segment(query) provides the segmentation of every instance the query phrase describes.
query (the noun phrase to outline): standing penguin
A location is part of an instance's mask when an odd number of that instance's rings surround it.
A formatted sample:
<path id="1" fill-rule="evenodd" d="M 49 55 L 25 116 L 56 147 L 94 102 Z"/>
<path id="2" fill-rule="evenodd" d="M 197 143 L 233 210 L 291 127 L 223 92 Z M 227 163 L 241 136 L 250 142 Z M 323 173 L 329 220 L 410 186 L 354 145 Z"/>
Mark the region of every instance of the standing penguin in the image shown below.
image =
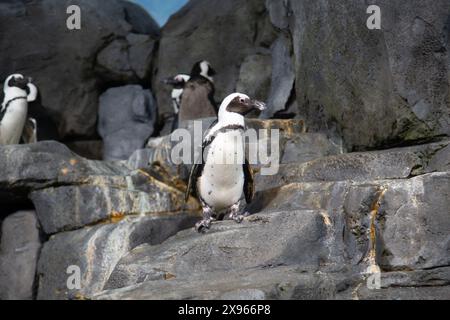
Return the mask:
<path id="1" fill-rule="evenodd" d="M 218 120 L 211 127 L 204 137 L 202 145 L 202 160 L 200 164 L 193 164 L 186 193 L 186 202 L 192 190 L 198 197 L 203 207 L 203 219 L 196 224 L 196 230 L 200 232 L 209 229 L 214 216 L 224 213 L 237 222 L 241 222 L 245 215 L 239 214 L 239 205 L 243 192 L 248 204 L 252 201 L 254 194 L 254 183 L 252 171 L 248 162 L 245 158 L 245 150 L 244 135 L 245 125 L 244 116 L 255 109 L 264 110 L 265 104 L 255 100 L 251 100 L 246 94 L 234 93 L 225 98 L 219 109 Z"/>
<path id="2" fill-rule="evenodd" d="M 4 97 L 0 111 L 0 145 L 18 144 L 22 138 L 28 143 L 36 142 L 36 122 L 33 118 L 28 118 L 28 103 L 36 100 L 38 92 L 36 86 L 31 83 L 32 79 L 30 78 L 26 78 L 20 74 L 13 74 L 8 77 L 4 84 Z"/>
<path id="3" fill-rule="evenodd" d="M 208 61 L 203 60 L 196 63 L 194 65 L 191 72 L 189 81 L 186 82 L 181 98 L 181 102 L 179 116 L 179 121 L 191 120 L 209 117 L 215 117 L 217 114 L 217 107 L 214 98 L 215 89 L 214 84 L 213 77 L 216 73 Z"/>
<path id="4" fill-rule="evenodd" d="M 184 74 L 179 74 L 174 77 L 167 78 L 163 82 L 168 85 L 172 86 L 171 96 L 175 117 L 172 127 L 172 131 L 178 128 L 179 118 L 179 112 L 181 104 L 181 98 L 186 84 L 189 80 L 191 76 Z"/>

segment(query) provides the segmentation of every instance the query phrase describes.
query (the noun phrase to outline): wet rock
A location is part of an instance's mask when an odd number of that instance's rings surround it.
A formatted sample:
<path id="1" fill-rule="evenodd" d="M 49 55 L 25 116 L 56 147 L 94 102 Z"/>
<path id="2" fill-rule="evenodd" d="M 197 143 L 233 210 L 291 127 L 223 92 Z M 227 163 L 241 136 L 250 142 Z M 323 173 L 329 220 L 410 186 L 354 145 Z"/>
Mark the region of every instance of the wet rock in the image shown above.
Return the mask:
<path id="1" fill-rule="evenodd" d="M 127 160 L 135 150 L 142 148 L 147 140 L 153 132 L 157 113 L 156 104 L 150 91 L 144 90 L 139 86 L 129 85 L 123 87 L 113 88 L 106 91 L 100 98 L 99 121 L 98 130 L 103 139 L 104 144 L 103 153 L 103 159 L 108 160 Z"/>
<path id="2" fill-rule="evenodd" d="M 130 250 L 142 243 L 158 244 L 182 229 L 193 226 L 198 217 L 185 213 L 180 213 L 158 217 L 146 217 L 128 218 L 117 223 L 100 225 L 69 232 L 65 232 L 52 236 L 44 246 L 38 264 L 39 287 L 38 294 L 38 299 L 79 299 L 100 292 L 119 259 Z M 77 266 L 80 271 L 80 289 L 68 288 L 67 283 L 70 275 L 67 271 L 69 266 Z"/>
<path id="3" fill-rule="evenodd" d="M 32 299 L 35 295 L 35 283 L 36 267 L 41 244 L 38 222 L 34 211 L 21 211 L 8 216 L 2 223 L 2 228 L 0 246 L 0 299 L 5 300 L 19 300 Z"/>
<path id="4" fill-rule="evenodd" d="M 7 75 L 18 72 L 32 77 L 40 91 L 42 106 L 48 110 L 58 127 L 60 138 L 75 137 L 92 138 L 95 134 L 95 126 L 97 121 L 98 99 L 102 89 L 113 81 L 118 80 L 116 74 L 111 72 L 100 72 L 97 64 L 98 56 L 102 56 L 102 50 L 115 45 L 119 39 L 125 39 L 129 46 L 123 47 L 118 51 L 114 51 L 120 59 L 108 59 L 107 70 L 121 70 L 123 61 L 120 57 L 129 54 L 131 61 L 139 56 L 138 62 L 147 64 L 135 66 L 132 61 L 130 66 L 134 73 L 124 75 L 119 81 L 144 81 L 144 75 L 149 74 L 153 54 L 151 50 L 159 36 L 159 28 L 147 12 L 138 6 L 127 1 L 115 0 L 108 1 L 92 0 L 84 0 L 76 1 L 82 12 L 82 25 L 80 30 L 68 30 L 66 20 L 69 15 L 65 14 L 68 4 L 57 0 L 44 0 L 32 2 L 3 1 L 0 5 L 1 55 L 0 78 L 5 79 Z M 29 36 L 32 29 L 34 36 Z"/>

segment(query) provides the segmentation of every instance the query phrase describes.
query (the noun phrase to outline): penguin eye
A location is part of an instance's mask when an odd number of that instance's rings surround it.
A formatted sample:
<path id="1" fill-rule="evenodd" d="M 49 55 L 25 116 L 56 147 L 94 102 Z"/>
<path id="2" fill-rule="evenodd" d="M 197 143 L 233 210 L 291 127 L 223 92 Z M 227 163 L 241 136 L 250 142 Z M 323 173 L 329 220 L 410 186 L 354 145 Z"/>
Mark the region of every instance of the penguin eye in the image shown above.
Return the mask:
<path id="1" fill-rule="evenodd" d="M 245 103 L 245 99 L 243 98 L 241 98 L 239 99 L 240 103 Z"/>

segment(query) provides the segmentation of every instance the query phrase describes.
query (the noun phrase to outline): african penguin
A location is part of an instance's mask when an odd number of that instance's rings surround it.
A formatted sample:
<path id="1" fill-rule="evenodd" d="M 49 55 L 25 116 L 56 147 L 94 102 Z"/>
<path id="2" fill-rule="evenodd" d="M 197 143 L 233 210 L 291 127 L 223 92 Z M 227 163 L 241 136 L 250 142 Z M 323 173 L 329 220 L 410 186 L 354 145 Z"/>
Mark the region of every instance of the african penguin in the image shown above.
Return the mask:
<path id="1" fill-rule="evenodd" d="M 172 126 L 172 131 L 178 128 L 179 119 L 178 121 L 179 112 L 181 104 L 181 99 L 185 84 L 190 78 L 190 76 L 185 74 L 179 74 L 174 77 L 170 77 L 164 80 L 163 83 L 172 86 L 171 96 L 173 108 L 174 109 L 175 119 Z"/>
<path id="2" fill-rule="evenodd" d="M 1 106 L 0 113 L 0 145 L 18 144 L 22 137 L 27 143 L 36 141 L 36 122 L 34 119 L 28 118 L 28 103 L 36 100 L 38 93 L 37 87 L 33 84 L 31 78 L 26 78 L 20 74 L 13 74 L 8 77 L 4 84 L 4 99 Z"/>
<path id="3" fill-rule="evenodd" d="M 214 98 L 215 89 L 214 84 L 213 77 L 216 73 L 208 61 L 203 60 L 194 64 L 190 75 L 190 79 L 186 82 L 181 98 L 181 102 L 179 114 L 179 121 L 191 120 L 209 117 L 213 117 L 217 116 L 217 107 Z"/>
<path id="4" fill-rule="evenodd" d="M 241 222 L 244 216 L 238 213 L 240 200 L 244 192 L 247 204 L 252 201 L 254 193 L 254 182 L 251 168 L 245 157 L 244 133 L 245 127 L 244 116 L 255 109 L 264 110 L 265 104 L 256 100 L 252 100 L 246 95 L 239 93 L 233 93 L 224 99 L 220 107 L 217 121 L 213 123 L 203 139 L 202 148 L 202 160 L 200 164 L 193 164 L 191 171 L 186 196 L 187 200 L 191 191 L 195 193 L 201 202 L 203 210 L 203 219 L 195 225 L 199 232 L 209 229 L 214 216 L 224 213 L 237 222 Z"/>

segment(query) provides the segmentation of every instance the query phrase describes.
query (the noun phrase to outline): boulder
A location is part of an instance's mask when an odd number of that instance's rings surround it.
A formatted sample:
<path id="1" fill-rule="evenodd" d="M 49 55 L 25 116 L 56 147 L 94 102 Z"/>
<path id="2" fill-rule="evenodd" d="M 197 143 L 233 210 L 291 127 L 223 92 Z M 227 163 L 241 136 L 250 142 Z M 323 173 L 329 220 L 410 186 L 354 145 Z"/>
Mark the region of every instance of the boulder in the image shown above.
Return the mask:
<path id="1" fill-rule="evenodd" d="M 0 247 L 0 300 L 27 300 L 35 298 L 36 283 L 35 282 L 37 262 L 41 246 L 40 232 L 38 222 L 34 211 L 21 211 L 8 216 L 2 223 Z"/>
<path id="2" fill-rule="evenodd" d="M 107 283 L 105 289 L 119 288 L 136 284 L 140 282 L 162 280 L 174 278 L 191 282 L 191 276 L 220 271 L 224 273 L 241 271 L 255 268 L 259 269 L 270 268 L 278 266 L 297 264 L 305 270 L 318 270 L 320 263 L 328 255 L 322 241 L 328 232 L 319 211 L 286 211 L 265 215 L 254 215 L 241 224 L 236 224 L 233 220 L 214 224 L 210 232 L 204 235 L 191 230 L 182 231 L 159 246 L 143 245 L 133 250 L 119 262 Z"/>
<path id="3" fill-rule="evenodd" d="M 264 0 L 253 0 L 244 2 L 237 0 L 228 1 L 212 0 L 195 0 L 187 3 L 181 10 L 174 14 L 164 26 L 159 47 L 156 73 L 153 78 L 153 88 L 158 102 L 160 114 L 173 113 L 170 95 L 170 88 L 161 83 L 162 79 L 181 73 L 190 73 L 195 62 L 205 59 L 209 61 L 217 73 L 215 77 L 216 101 L 220 102 L 229 94 L 235 91 L 236 86 L 242 70 L 241 66 L 248 56 L 254 55 L 266 51 L 273 41 L 274 35 L 265 7 Z"/>
<path id="4" fill-rule="evenodd" d="M 103 160 L 126 160 L 137 150 L 144 146 L 148 138 L 152 135 L 157 115 L 157 108 L 151 92 L 137 85 L 129 85 L 127 86 L 108 89 L 100 98 L 98 131 L 102 138 L 104 143 L 103 150 Z"/>
<path id="5" fill-rule="evenodd" d="M 53 236 L 44 244 L 38 265 L 38 276 L 39 286 L 37 298 L 45 300 L 62 299 L 81 299 L 101 291 L 104 285 L 119 259 L 130 250 L 142 243 L 157 244 L 184 228 L 192 227 L 198 216 L 186 213 L 167 215 L 160 217 L 130 217 L 116 223 L 108 224 L 101 224 L 75 231 L 59 233 Z M 80 287 L 72 287 L 67 285 L 72 274 L 69 268 L 71 266 L 79 267 Z"/>
<path id="6" fill-rule="evenodd" d="M 0 56 L 2 63 L 0 67 L 0 78 L 4 79 L 11 73 L 22 73 L 33 78 L 39 90 L 42 104 L 57 124 L 60 138 L 69 139 L 76 137 L 90 138 L 95 137 L 95 127 L 97 120 L 98 98 L 104 88 L 113 82 L 117 85 L 132 82 L 146 82 L 152 66 L 153 49 L 161 31 L 149 14 L 140 7 L 127 1 L 117 0 L 106 1 L 94 0 L 82 0 L 75 2 L 81 8 L 81 30 L 69 30 L 66 23 L 69 16 L 66 11 L 69 4 L 58 0 L 41 0 L 32 2 L 4 1 L 0 4 Z M 122 41 L 124 45 L 118 50 L 112 50 Z M 129 73 L 121 69 L 129 67 Z"/>
<path id="7" fill-rule="evenodd" d="M 272 66 L 272 57 L 268 54 L 254 54 L 246 57 L 241 66 L 238 81 L 236 85 L 236 92 L 240 92 L 260 101 L 267 101 L 271 84 Z"/>
<path id="8" fill-rule="evenodd" d="M 349 150 L 359 150 L 420 140 L 450 134 L 449 91 L 449 67 L 448 38 L 450 2 L 441 0 L 425 5 L 419 0 L 399 3 L 386 0 L 376 1 L 382 12 L 381 30 L 369 30 L 366 26 L 368 4 L 364 1 L 350 1 L 342 4 L 331 0 L 318 2 L 302 1 L 289 1 L 289 28 L 294 46 L 296 89 L 299 111 L 305 118 L 310 127 L 319 130 L 327 130 L 335 124 Z M 268 0 L 271 17 L 278 17 L 279 6 Z"/>

